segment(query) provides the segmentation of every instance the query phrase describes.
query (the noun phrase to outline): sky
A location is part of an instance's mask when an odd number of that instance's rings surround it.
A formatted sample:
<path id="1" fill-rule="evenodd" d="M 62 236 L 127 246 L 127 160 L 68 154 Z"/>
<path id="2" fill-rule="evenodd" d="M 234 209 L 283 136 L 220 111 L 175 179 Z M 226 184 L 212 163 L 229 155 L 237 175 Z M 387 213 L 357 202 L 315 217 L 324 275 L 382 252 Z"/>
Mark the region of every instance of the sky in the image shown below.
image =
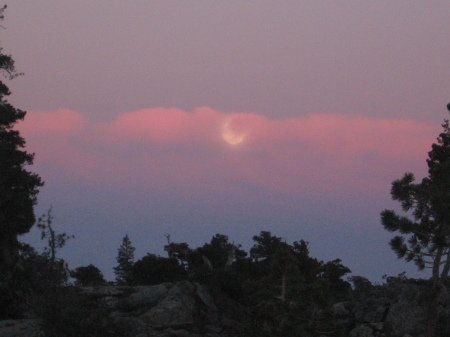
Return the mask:
<path id="1" fill-rule="evenodd" d="M 136 248 L 136 260 L 149 253 L 165 256 L 166 232 L 173 242 L 187 242 L 194 248 L 210 241 L 219 232 L 248 251 L 253 244 L 252 237 L 265 230 L 290 242 L 302 240 L 309 241 L 310 255 L 326 262 L 338 258 L 354 273 L 379 283 L 384 274 L 395 276 L 405 270 L 410 277 L 430 277 L 428 272 L 418 273 L 415 266 L 398 259 L 387 243 L 393 235 L 384 230 L 380 222 L 380 211 L 399 207 L 390 197 L 391 182 L 412 171 L 420 181 L 426 174 L 426 157 L 448 114 L 445 107 L 450 101 L 450 19 L 450 2 L 405 0 L 280 1 L 198 1 L 99 0 L 93 1 L 19 0 L 5 2 L 8 6 L 0 33 L 0 41 L 4 53 L 13 55 L 17 69 L 25 75 L 7 83 L 13 93 L 8 101 L 28 114 L 17 127 L 27 142 L 27 150 L 36 154 L 32 170 L 45 180 L 35 211 L 38 216 L 52 207 L 56 230 L 76 235 L 59 253 L 72 268 L 94 264 L 112 281 L 117 251 L 126 233 Z M 38 231 L 34 229 L 20 239 L 42 248 Z"/>

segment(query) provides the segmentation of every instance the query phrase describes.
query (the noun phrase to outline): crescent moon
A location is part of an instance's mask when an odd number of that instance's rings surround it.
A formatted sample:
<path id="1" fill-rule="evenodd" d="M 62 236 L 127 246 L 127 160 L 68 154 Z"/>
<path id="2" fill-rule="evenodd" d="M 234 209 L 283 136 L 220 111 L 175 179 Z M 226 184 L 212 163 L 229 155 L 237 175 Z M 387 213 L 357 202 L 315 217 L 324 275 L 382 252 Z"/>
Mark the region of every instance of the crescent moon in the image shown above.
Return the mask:
<path id="1" fill-rule="evenodd" d="M 230 129 L 229 124 L 230 126 L 230 121 L 227 121 L 224 125 L 222 129 L 222 137 L 228 144 L 235 145 L 240 144 L 245 138 L 245 134 L 239 134 Z"/>

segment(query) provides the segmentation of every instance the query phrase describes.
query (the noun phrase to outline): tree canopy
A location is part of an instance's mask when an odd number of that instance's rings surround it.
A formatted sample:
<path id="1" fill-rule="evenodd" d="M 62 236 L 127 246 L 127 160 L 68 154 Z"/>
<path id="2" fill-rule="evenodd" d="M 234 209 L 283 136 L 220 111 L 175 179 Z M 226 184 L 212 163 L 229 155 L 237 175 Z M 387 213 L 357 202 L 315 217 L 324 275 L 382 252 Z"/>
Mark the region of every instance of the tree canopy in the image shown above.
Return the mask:
<path id="1" fill-rule="evenodd" d="M 401 203 L 402 210 L 412 217 L 398 215 L 394 210 L 384 210 L 381 214 L 381 221 L 386 230 L 399 233 L 389 243 L 399 258 L 404 258 L 408 261 L 414 261 L 420 270 L 431 267 L 433 280 L 447 278 L 450 268 L 450 134 L 449 121 L 444 119 L 443 130 L 437 139 L 437 143 L 432 144 L 432 148 L 428 155 L 427 163 L 428 167 L 428 176 L 422 179 L 421 183 L 415 183 L 415 177 L 413 173 L 407 173 L 400 179 L 396 180 L 392 183 L 391 194 L 393 199 Z M 450 103 L 447 107 L 450 112 Z"/>
<path id="2" fill-rule="evenodd" d="M 17 236 L 28 232 L 35 222 L 34 207 L 39 188 L 44 184 L 37 174 L 27 171 L 26 166 L 33 164 L 34 154 L 25 151 L 25 140 L 20 135 L 19 131 L 13 129 L 16 123 L 24 119 L 26 112 L 12 106 L 6 99 L 11 93 L 4 82 L 0 80 L 0 268 L 8 268 L 12 266 L 18 254 L 18 247 Z M 6 78 L 11 79 L 19 75 L 16 71 L 14 61 L 10 55 L 5 55 L 0 47 L 0 70 Z M 0 19 L 2 18 L 5 7 L 0 10 Z"/>
<path id="3" fill-rule="evenodd" d="M 87 266 L 81 266 L 70 272 L 70 276 L 76 279 L 75 285 L 82 286 L 95 286 L 107 284 L 102 273 L 96 266 L 91 264 Z"/>
<path id="4" fill-rule="evenodd" d="M 121 246 L 118 248 L 118 252 L 117 261 L 118 265 L 113 268 L 116 275 L 116 280 L 118 284 L 122 285 L 126 285 L 132 283 L 132 271 L 134 263 L 134 254 L 135 248 L 132 244 L 130 239 L 126 234 L 124 238 L 123 238 Z"/>

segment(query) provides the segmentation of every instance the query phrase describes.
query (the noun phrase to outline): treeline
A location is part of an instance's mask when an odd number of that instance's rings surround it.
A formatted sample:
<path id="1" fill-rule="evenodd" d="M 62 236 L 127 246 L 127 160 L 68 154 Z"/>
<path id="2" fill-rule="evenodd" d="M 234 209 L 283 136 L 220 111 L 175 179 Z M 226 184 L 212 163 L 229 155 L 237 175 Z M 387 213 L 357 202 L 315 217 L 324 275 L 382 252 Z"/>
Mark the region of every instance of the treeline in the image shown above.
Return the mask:
<path id="1" fill-rule="evenodd" d="M 307 242 L 303 240 L 287 243 L 285 239 L 273 235 L 266 230 L 253 237 L 254 244 L 248 253 L 241 246 L 229 241 L 228 235 L 215 234 L 209 242 L 200 247 L 192 248 L 186 242 L 178 243 L 170 242 L 170 236 L 164 249 L 167 253 L 167 258 L 149 253 L 134 262 L 134 248 L 127 234 L 118 249 L 117 266 L 113 268 L 116 276 L 114 284 L 122 286 L 154 285 L 166 282 L 193 281 L 209 286 L 213 292 L 227 295 L 247 308 L 251 319 L 251 333 L 260 336 L 295 336 L 313 334 L 318 331 L 327 332 L 339 336 L 338 327 L 332 308 L 333 303 L 350 299 L 353 295 L 350 282 L 371 284 L 367 279 L 357 277 L 346 280 L 345 276 L 351 272 L 339 259 L 324 262 L 310 256 Z M 107 284 L 100 270 L 92 265 L 77 268 L 69 273 L 75 280 L 75 284 L 81 286 L 93 286 Z"/>
<path id="2" fill-rule="evenodd" d="M 164 249 L 167 253 L 167 258 L 149 253 L 134 262 L 134 248 L 129 237 L 125 236 L 118 250 L 115 282 L 107 282 L 98 268 L 91 264 L 71 270 L 65 261 L 58 258 L 56 253 L 70 236 L 59 233 L 51 226 L 52 217 L 50 211 L 39 223 L 43 238 L 47 240 L 47 246 L 42 254 L 26 244 L 21 244 L 19 261 L 13 275 L 15 292 L 4 291 L 3 295 L 13 296 L 7 301 L 3 298 L 0 318 L 22 318 L 27 311 L 43 318 L 48 330 L 62 332 L 61 321 L 67 326 L 67 319 L 54 319 L 77 304 L 80 298 L 74 294 L 74 286 L 88 286 L 113 285 L 121 286 L 154 285 L 166 282 L 177 282 L 187 280 L 209 286 L 213 293 L 227 296 L 244 306 L 249 314 L 249 333 L 256 336 L 285 336 L 314 335 L 316 331 L 327 331 L 338 337 L 336 320 L 331 307 L 334 303 L 350 299 L 352 295 L 352 288 L 345 276 L 351 272 L 339 259 L 324 262 L 310 256 L 307 242 L 300 240 L 289 244 L 282 238 L 265 231 L 253 237 L 254 244 L 248 253 L 241 246 L 229 241 L 228 235 L 215 234 L 208 243 L 196 248 L 191 248 L 188 243 L 168 242 Z M 83 309 L 84 315 L 88 317 L 102 306 L 96 305 L 93 310 Z M 92 307 L 92 301 L 89 305 L 83 304 L 85 308 Z M 62 317 L 74 315 L 73 312 Z"/>
<path id="3" fill-rule="evenodd" d="M 277 298 L 281 300 L 287 300 L 293 297 L 300 285 L 304 288 L 314 284 L 320 284 L 329 297 L 333 300 L 346 295 L 352 286 L 342 278 L 352 271 L 343 265 L 339 259 L 328 262 L 319 261 L 309 255 L 308 243 L 302 240 L 289 244 L 283 238 L 275 236 L 265 230 L 253 237 L 254 244 L 249 252 L 244 251 L 240 246 L 230 242 L 228 236 L 221 234 L 214 235 L 210 242 L 196 248 L 191 248 L 187 242 L 178 243 L 170 242 L 163 249 L 169 254 L 166 258 L 149 253 L 137 261 L 134 261 L 134 248 L 128 236 L 123 237 L 122 245 L 118 248 L 117 265 L 114 269 L 117 285 L 151 285 L 167 282 L 173 282 L 185 280 L 191 280 L 210 285 L 240 302 L 248 304 L 252 302 L 252 298 L 258 297 Z M 99 276 L 92 270 L 92 279 L 86 275 L 80 276 L 80 271 L 89 267 L 79 267 L 72 275 L 77 278 L 77 284 L 82 285 L 98 284 Z"/>
<path id="4" fill-rule="evenodd" d="M 210 242 L 193 249 L 186 243 L 169 243 L 164 247 L 169 257 L 162 257 L 150 254 L 132 263 L 132 248 L 129 238 L 125 237 L 118 251 L 118 265 L 115 269 L 118 284 L 139 285 L 148 285 L 185 280 L 190 280 L 209 285 L 212 290 L 225 294 L 249 309 L 252 325 L 252 333 L 259 336 L 296 336 L 313 334 L 318 331 L 328 332 L 337 335 L 335 318 L 331 308 L 333 304 L 350 298 L 352 290 L 350 283 L 344 279 L 345 275 L 351 272 L 339 259 L 327 262 L 320 261 L 310 256 L 307 242 L 301 240 L 289 244 L 283 238 L 272 235 L 270 232 L 264 231 L 253 237 L 254 244 L 248 253 L 230 241 L 227 235 L 215 234 Z"/>

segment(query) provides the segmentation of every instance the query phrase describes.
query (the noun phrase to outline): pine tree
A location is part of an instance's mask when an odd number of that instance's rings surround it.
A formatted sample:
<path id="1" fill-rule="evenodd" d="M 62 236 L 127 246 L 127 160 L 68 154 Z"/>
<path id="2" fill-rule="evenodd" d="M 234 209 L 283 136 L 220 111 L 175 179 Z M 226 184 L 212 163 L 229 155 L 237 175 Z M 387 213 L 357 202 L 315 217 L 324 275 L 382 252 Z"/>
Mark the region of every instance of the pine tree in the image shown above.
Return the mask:
<path id="1" fill-rule="evenodd" d="M 12 129 L 17 122 L 24 119 L 26 112 L 15 108 L 4 98 L 12 94 L 6 85 L 0 80 L 0 270 L 10 270 L 17 259 L 19 246 L 17 236 L 28 232 L 35 222 L 34 207 L 37 200 L 38 188 L 44 184 L 38 175 L 25 170 L 25 166 L 33 163 L 34 155 L 23 150 L 26 141 L 20 136 L 19 131 Z M 16 72 L 14 62 L 10 55 L 5 55 L 0 47 L 0 70 L 7 78 L 12 79 L 21 74 Z M 0 11 L 0 21 L 3 17 L 4 6 Z"/>
<path id="2" fill-rule="evenodd" d="M 449 121 L 445 120 L 442 126 L 444 130 L 438 137 L 438 142 L 432 145 L 432 149 L 428 154 L 428 175 L 419 183 L 414 183 L 416 177 L 411 173 L 406 173 L 401 180 L 395 180 L 392 184 L 391 194 L 393 199 L 400 201 L 403 211 L 411 213 L 413 220 L 406 216 L 399 216 L 392 210 L 384 210 L 381 214 L 382 223 L 388 231 L 401 233 L 391 240 L 390 245 L 399 258 L 405 258 L 408 262 L 413 260 L 420 270 L 427 268 L 432 268 L 432 276 L 434 280 L 447 279 L 450 268 L 450 132 Z M 447 107 L 450 112 L 450 103 Z"/>
<path id="3" fill-rule="evenodd" d="M 118 255 L 116 259 L 118 264 L 117 266 L 113 268 L 116 275 L 116 280 L 117 284 L 122 285 L 127 285 L 131 284 L 133 279 L 132 272 L 134 264 L 134 255 L 135 247 L 133 247 L 131 242 L 127 235 L 124 237 L 121 245 L 118 249 Z"/>

